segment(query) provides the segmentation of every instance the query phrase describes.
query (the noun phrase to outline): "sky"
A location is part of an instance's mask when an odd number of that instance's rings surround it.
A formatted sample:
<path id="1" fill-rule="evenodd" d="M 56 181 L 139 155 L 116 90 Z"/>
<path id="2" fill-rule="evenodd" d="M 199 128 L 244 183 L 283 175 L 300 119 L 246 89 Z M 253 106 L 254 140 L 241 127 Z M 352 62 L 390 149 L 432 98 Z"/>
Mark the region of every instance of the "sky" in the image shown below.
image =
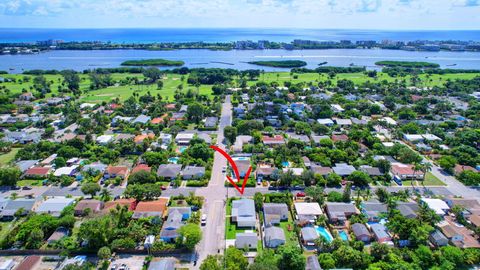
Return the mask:
<path id="1" fill-rule="evenodd" d="M 0 27 L 5 28 L 173 28 L 300 28 L 327 29 L 358 29 L 425 30 L 435 29 L 478 30 L 480 26 L 480 0 L 0 0 Z"/>

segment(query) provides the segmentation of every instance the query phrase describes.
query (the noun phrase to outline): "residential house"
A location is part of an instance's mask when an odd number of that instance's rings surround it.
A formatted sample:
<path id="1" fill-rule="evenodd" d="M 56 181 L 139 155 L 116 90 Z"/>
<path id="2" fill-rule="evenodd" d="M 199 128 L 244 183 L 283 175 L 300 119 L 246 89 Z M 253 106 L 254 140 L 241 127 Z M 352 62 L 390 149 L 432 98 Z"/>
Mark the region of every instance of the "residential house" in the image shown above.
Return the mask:
<path id="1" fill-rule="evenodd" d="M 167 242 L 173 242 L 179 237 L 178 230 L 179 229 L 184 225 L 182 221 L 182 215 L 178 210 L 174 210 L 168 215 L 167 219 L 164 223 L 160 232 L 160 237 L 162 241 Z"/>
<path id="2" fill-rule="evenodd" d="M 434 232 L 429 235 L 429 239 L 431 243 L 437 247 L 445 246 L 448 245 L 449 239 L 448 241 L 447 237 L 438 230 L 434 230 L 436 231 Z"/>
<path id="3" fill-rule="evenodd" d="M 182 165 L 180 164 L 162 164 L 158 167 L 157 171 L 157 175 L 166 179 L 175 179 L 181 173 Z"/>
<path id="4" fill-rule="evenodd" d="M 272 175 L 276 172 L 274 171 L 278 171 L 278 169 L 270 166 L 264 166 L 258 165 L 257 168 L 255 172 L 257 181 L 261 181 L 265 179 L 271 179 Z"/>
<path id="5" fill-rule="evenodd" d="M 328 126 L 333 126 L 334 124 L 333 120 L 328 118 L 325 118 L 321 119 L 317 119 L 317 123 Z"/>
<path id="6" fill-rule="evenodd" d="M 248 157 L 232 157 L 233 160 L 236 164 L 240 177 L 244 177 L 250 168 L 251 167 L 250 160 Z"/>
<path id="7" fill-rule="evenodd" d="M 464 241 L 464 236 L 456 226 L 446 221 L 441 221 L 441 222 L 437 224 L 437 225 L 440 230 L 450 241 L 455 242 L 460 242 Z"/>
<path id="8" fill-rule="evenodd" d="M 281 145 L 285 144 L 285 141 L 283 136 L 281 135 L 275 135 L 273 137 L 267 136 L 263 136 L 262 138 L 262 142 L 265 144 L 263 145 L 272 146 Z"/>
<path id="9" fill-rule="evenodd" d="M 204 126 L 207 128 L 212 128 L 216 127 L 218 119 L 218 117 L 207 117 L 204 122 Z"/>
<path id="10" fill-rule="evenodd" d="M 363 165 L 361 166 L 360 167 L 360 171 L 367 173 L 368 175 L 372 177 L 378 176 L 382 176 L 385 174 L 379 169 L 381 168 L 368 166 L 367 165 Z"/>
<path id="11" fill-rule="evenodd" d="M 252 142 L 253 139 L 252 136 L 246 135 L 239 135 L 238 137 L 237 135 L 235 142 L 232 147 L 232 149 L 235 153 L 239 153 L 242 152 L 243 148 L 243 145 L 248 143 Z"/>
<path id="12" fill-rule="evenodd" d="M 59 217 L 62 211 L 67 207 L 71 205 L 75 202 L 75 199 L 71 198 L 62 197 L 59 197 L 55 198 L 50 198 L 40 203 L 40 205 L 34 210 L 35 212 L 40 214 L 45 213 L 49 214 L 55 217 Z"/>
<path id="13" fill-rule="evenodd" d="M 407 202 L 398 202 L 397 205 L 397 210 L 399 210 L 400 214 L 407 218 L 415 218 L 418 216 L 417 213 L 419 209 L 419 207 L 417 203 Z"/>
<path id="14" fill-rule="evenodd" d="M 114 138 L 114 136 L 112 135 L 101 135 L 96 138 L 96 142 L 101 145 L 105 145 L 111 142 L 113 142 Z"/>
<path id="15" fill-rule="evenodd" d="M 480 215 L 480 205 L 479 201 L 475 198 L 449 198 L 445 199 L 445 201 L 450 208 L 452 208 L 456 205 L 460 206 L 465 209 L 462 214 L 466 217 L 468 217 L 471 215 Z"/>
<path id="16" fill-rule="evenodd" d="M 47 243 L 50 244 L 51 244 L 62 239 L 62 238 L 67 237 L 70 231 L 67 228 L 63 227 L 58 227 L 47 240 Z"/>
<path id="17" fill-rule="evenodd" d="M 136 200 L 132 198 L 128 198 L 130 199 L 120 199 L 112 201 L 107 202 L 104 204 L 103 213 L 108 213 L 110 210 L 115 209 L 118 207 L 127 207 L 128 210 L 131 211 L 135 210 L 136 206 Z"/>
<path id="18" fill-rule="evenodd" d="M 105 172 L 108 166 L 107 165 L 100 162 L 96 162 L 94 163 L 88 164 L 84 166 L 83 165 L 82 171 L 84 172 L 88 172 L 90 171 L 95 172 L 99 172 L 102 174 Z"/>
<path id="19" fill-rule="evenodd" d="M 202 178 L 205 174 L 205 167 L 195 166 L 187 166 L 182 170 L 181 174 L 183 179 L 198 179 Z"/>
<path id="20" fill-rule="evenodd" d="M 141 171 L 149 172 L 147 173 L 151 172 L 151 167 L 146 164 L 139 164 L 133 168 L 131 172 L 131 174 L 134 174 Z"/>
<path id="21" fill-rule="evenodd" d="M 316 255 L 311 255 L 307 257 L 306 266 L 305 270 L 322 270 L 320 264 Z"/>
<path id="22" fill-rule="evenodd" d="M 79 167 L 78 165 L 72 165 L 74 166 L 64 167 L 58 168 L 53 174 L 53 175 L 58 177 L 63 176 L 74 176 L 75 172 L 76 174 Z"/>
<path id="23" fill-rule="evenodd" d="M 328 167 L 324 167 L 317 165 L 311 165 L 311 170 L 315 173 L 313 174 L 318 174 L 322 176 L 326 176 L 331 173 L 332 173 L 332 168 Z"/>
<path id="24" fill-rule="evenodd" d="M 168 198 L 160 198 L 160 199 L 153 201 L 142 201 L 138 203 L 136 207 L 133 215 L 132 218 L 137 219 L 143 217 L 163 217 L 164 212 L 166 209 Z"/>
<path id="25" fill-rule="evenodd" d="M 149 265 L 148 270 L 174 270 L 175 268 L 175 266 L 176 260 L 172 258 L 164 258 L 157 261 L 155 260 L 151 261 Z"/>
<path id="26" fill-rule="evenodd" d="M 369 243 L 371 238 L 370 232 L 369 231 L 365 225 L 360 223 L 356 223 L 351 225 L 351 229 L 355 236 L 357 240 L 361 241 L 365 243 Z"/>
<path id="27" fill-rule="evenodd" d="M 29 199 L 17 198 L 19 199 L 11 200 L 6 200 L 3 206 L 0 210 L 0 218 L 3 220 L 13 220 L 15 216 L 15 213 L 19 213 L 23 216 L 29 214 L 37 203 L 38 202 L 34 199 Z M 20 211 L 21 209 L 21 212 L 17 212 Z"/>
<path id="28" fill-rule="evenodd" d="M 335 223 L 342 224 L 351 216 L 355 214 L 359 214 L 360 213 L 358 209 L 356 208 L 354 204 L 337 202 L 327 202 L 325 208 L 330 222 Z"/>
<path id="29" fill-rule="evenodd" d="M 179 212 L 182 216 L 182 219 L 185 220 L 189 219 L 191 215 L 192 211 L 191 212 L 191 207 L 169 207 L 168 210 L 168 215 L 169 215 L 175 211 Z"/>
<path id="30" fill-rule="evenodd" d="M 51 168 L 49 167 L 33 167 L 25 171 L 24 176 L 24 177 L 29 178 L 43 178 L 48 177 L 51 171 Z"/>
<path id="31" fill-rule="evenodd" d="M 86 209 L 90 209 L 89 211 L 92 213 L 97 213 L 101 211 L 104 205 L 105 204 L 101 201 L 93 199 L 84 199 L 80 201 L 79 201 L 75 207 L 74 210 L 74 214 L 77 216 L 81 216 L 85 214 Z"/>
<path id="32" fill-rule="evenodd" d="M 129 172 L 129 168 L 125 166 L 108 166 L 106 170 L 106 172 L 104 176 L 106 178 L 114 178 L 119 177 L 122 179 L 126 179 L 128 176 Z"/>
<path id="33" fill-rule="evenodd" d="M 171 123 L 172 122 L 181 121 L 185 120 L 185 117 L 186 113 L 182 112 L 174 112 L 170 118 Z"/>
<path id="34" fill-rule="evenodd" d="M 390 235 L 387 231 L 387 229 L 383 224 L 379 223 L 372 223 L 374 224 L 370 224 L 370 228 L 373 234 L 373 235 L 377 242 L 382 243 L 391 242 L 392 239 Z"/>
<path id="35" fill-rule="evenodd" d="M 372 222 L 375 221 L 375 222 L 380 220 L 382 215 L 384 215 L 388 213 L 388 209 L 386 204 L 381 203 L 377 202 L 365 202 L 361 204 L 362 212 L 368 219 L 368 220 Z"/>
<path id="36" fill-rule="evenodd" d="M 285 244 L 286 240 L 285 233 L 283 229 L 279 227 L 271 226 L 269 226 L 265 228 L 264 233 L 264 242 L 266 247 L 271 248 L 276 248 L 281 245 Z"/>
<path id="37" fill-rule="evenodd" d="M 401 180 L 412 179 L 423 179 L 424 174 L 422 171 L 418 171 L 414 170 L 414 166 L 412 165 L 406 164 L 396 163 L 391 165 L 391 172 L 394 176 Z"/>
<path id="38" fill-rule="evenodd" d="M 23 161 L 19 161 L 15 164 L 23 174 L 25 172 L 29 169 L 33 167 L 37 164 L 39 160 L 21 160 Z"/>
<path id="39" fill-rule="evenodd" d="M 31 256 L 28 256 L 18 264 L 18 266 L 14 269 L 17 270 L 25 270 L 38 269 L 41 261 L 41 256 L 33 255 L 29 255 Z"/>
<path id="40" fill-rule="evenodd" d="M 241 199 L 232 201 L 232 207 L 231 212 L 232 210 L 231 216 L 232 222 L 236 222 L 238 227 L 255 227 L 256 219 L 254 201 L 250 199 Z"/>
<path id="41" fill-rule="evenodd" d="M 345 134 L 332 134 L 331 139 L 333 142 L 337 142 L 341 141 L 345 142 L 349 140 L 348 136 Z"/>
<path id="42" fill-rule="evenodd" d="M 175 138 L 175 141 L 177 145 L 189 145 L 190 142 L 193 138 L 195 134 L 196 133 L 188 132 L 181 132 L 177 134 Z"/>
<path id="43" fill-rule="evenodd" d="M 264 219 L 265 224 L 276 225 L 280 224 L 281 221 L 285 221 L 288 220 L 289 213 L 288 206 L 284 203 L 264 203 L 263 207 Z"/>
<path id="44" fill-rule="evenodd" d="M 317 232 L 314 227 L 308 226 L 307 227 L 303 227 L 301 230 L 301 235 L 302 243 L 307 246 L 315 246 L 315 240 L 319 238 L 319 236 Z"/>
<path id="45" fill-rule="evenodd" d="M 241 249 L 246 249 L 244 248 L 253 249 L 257 249 L 258 239 L 257 234 L 254 232 L 245 232 L 241 233 L 236 233 L 235 246 L 236 248 Z"/>
<path id="46" fill-rule="evenodd" d="M 334 118 L 335 123 L 339 126 L 342 127 L 347 127 L 352 125 L 352 121 L 350 119 L 346 119 Z"/>
<path id="47" fill-rule="evenodd" d="M 421 198 L 421 201 L 425 204 L 437 214 L 437 215 L 445 216 L 450 208 L 445 201 L 441 200 L 441 199 Z"/>
<path id="48" fill-rule="evenodd" d="M 53 154 L 51 155 L 45 159 L 40 162 L 41 165 L 44 166 L 52 165 L 54 162 L 57 156 L 57 154 Z"/>
<path id="49" fill-rule="evenodd" d="M 318 203 L 314 202 L 296 202 L 295 204 L 294 202 L 295 211 L 297 215 L 297 220 L 302 221 L 306 221 L 312 223 L 314 223 L 317 218 L 321 215 L 323 215 L 323 212 Z"/>
<path id="50" fill-rule="evenodd" d="M 336 163 L 334 167 L 332 168 L 334 172 L 335 173 L 340 176 L 344 177 L 349 175 L 356 171 L 355 167 L 352 166 L 345 163 Z"/>
<path id="51" fill-rule="evenodd" d="M 146 124 L 150 121 L 151 117 L 144 115 L 140 115 L 138 116 L 133 120 L 133 124 L 135 124 L 139 123 L 144 125 L 145 124 Z"/>

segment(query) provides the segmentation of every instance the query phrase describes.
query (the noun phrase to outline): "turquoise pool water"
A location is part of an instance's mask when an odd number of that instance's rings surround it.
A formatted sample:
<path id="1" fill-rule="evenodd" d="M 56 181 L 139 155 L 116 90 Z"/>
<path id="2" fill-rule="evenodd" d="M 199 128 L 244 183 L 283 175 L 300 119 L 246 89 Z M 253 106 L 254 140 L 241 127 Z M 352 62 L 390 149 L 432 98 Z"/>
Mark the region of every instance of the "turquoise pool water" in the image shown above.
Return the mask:
<path id="1" fill-rule="evenodd" d="M 333 241 L 333 237 L 332 236 L 324 227 L 320 226 L 315 226 L 315 228 L 318 234 L 324 237 L 328 242 L 332 242 Z"/>
<path id="2" fill-rule="evenodd" d="M 346 232 L 342 230 L 340 232 L 339 230 L 339 235 L 342 240 L 344 241 L 348 241 L 348 236 Z"/>
<path id="3" fill-rule="evenodd" d="M 169 158 L 168 161 L 168 162 L 172 163 L 177 164 L 179 159 L 178 157 L 171 157 L 173 158 Z"/>
<path id="4" fill-rule="evenodd" d="M 237 157 L 233 158 L 233 160 L 248 160 L 248 158 L 246 157 Z"/>
<path id="5" fill-rule="evenodd" d="M 181 146 L 183 147 L 179 147 L 179 149 L 178 149 L 180 153 L 182 153 L 188 148 L 185 146 Z"/>
<path id="6" fill-rule="evenodd" d="M 287 161 L 285 161 L 281 163 L 283 167 L 287 167 L 291 164 Z"/>

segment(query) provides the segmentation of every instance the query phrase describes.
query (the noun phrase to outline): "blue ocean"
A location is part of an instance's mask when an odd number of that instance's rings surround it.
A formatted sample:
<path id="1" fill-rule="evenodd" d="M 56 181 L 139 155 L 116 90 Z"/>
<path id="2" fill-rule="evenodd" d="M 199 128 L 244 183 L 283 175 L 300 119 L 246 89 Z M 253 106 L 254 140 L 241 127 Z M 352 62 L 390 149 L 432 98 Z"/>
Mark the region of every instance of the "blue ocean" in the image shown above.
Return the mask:
<path id="1" fill-rule="evenodd" d="M 373 40 L 377 41 L 388 40 L 404 41 L 421 40 L 447 40 L 480 41 L 480 30 L 464 30 L 460 31 L 442 30 L 410 31 L 357 30 L 339 29 L 272 29 L 260 28 L 256 29 L 250 28 L 204 28 L 200 29 L 184 28 L 174 29 L 170 28 L 110 29 L 35 29 L 13 28 L 0 28 L 0 43 L 11 42 L 33 42 L 41 40 L 56 39 L 67 41 L 109 41 L 117 43 L 162 42 L 189 42 L 194 41 L 217 42 L 225 42 L 243 40 L 267 40 L 279 42 L 289 42 L 295 39 L 326 40 L 331 41 L 350 40 L 354 41 L 361 40 Z"/>

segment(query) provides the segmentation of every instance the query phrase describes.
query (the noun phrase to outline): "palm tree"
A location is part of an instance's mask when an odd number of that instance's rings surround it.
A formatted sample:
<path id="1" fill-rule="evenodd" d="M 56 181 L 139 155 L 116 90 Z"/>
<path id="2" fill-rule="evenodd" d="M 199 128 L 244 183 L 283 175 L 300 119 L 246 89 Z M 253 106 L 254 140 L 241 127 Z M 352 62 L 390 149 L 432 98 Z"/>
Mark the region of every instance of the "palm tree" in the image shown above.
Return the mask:
<path id="1" fill-rule="evenodd" d="M 431 163 L 427 162 L 421 164 L 421 170 L 423 173 L 422 185 L 424 185 L 424 182 L 426 177 L 426 173 L 431 171 L 433 167 Z"/>
<path id="2" fill-rule="evenodd" d="M 111 198 L 111 193 L 108 189 L 104 188 L 103 188 L 100 193 L 100 197 L 103 202 L 109 201 Z"/>
<path id="3" fill-rule="evenodd" d="M 370 199 L 371 195 L 371 191 L 370 189 L 366 189 L 364 195 L 364 196 L 365 201 L 368 201 Z"/>

